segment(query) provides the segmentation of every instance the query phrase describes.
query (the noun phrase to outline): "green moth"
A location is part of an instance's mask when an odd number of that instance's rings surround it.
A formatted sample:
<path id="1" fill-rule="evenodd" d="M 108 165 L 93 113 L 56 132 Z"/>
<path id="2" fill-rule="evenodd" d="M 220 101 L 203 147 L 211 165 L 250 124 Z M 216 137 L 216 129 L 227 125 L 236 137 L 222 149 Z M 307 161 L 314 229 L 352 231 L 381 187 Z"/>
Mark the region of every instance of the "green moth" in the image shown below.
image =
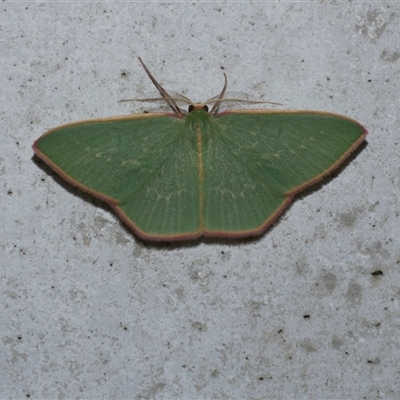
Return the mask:
<path id="1" fill-rule="evenodd" d="M 235 238 L 258 235 L 264 232 L 291 202 L 295 194 L 318 181 L 340 165 L 366 137 L 367 130 L 354 120 L 337 114 L 313 111 L 238 110 L 219 112 L 220 104 L 262 103 L 226 93 L 227 77 L 221 94 L 202 104 L 195 104 L 185 97 L 163 89 L 140 59 L 139 60 L 161 96 L 133 101 L 163 101 L 172 109 L 172 113 L 153 113 L 89 120 L 67 124 L 47 131 L 33 145 L 34 152 L 68 182 L 107 202 L 124 222 L 139 236 L 146 240 L 165 241 L 193 239 L 203 236 Z M 188 112 L 181 108 L 182 104 L 188 104 Z"/>

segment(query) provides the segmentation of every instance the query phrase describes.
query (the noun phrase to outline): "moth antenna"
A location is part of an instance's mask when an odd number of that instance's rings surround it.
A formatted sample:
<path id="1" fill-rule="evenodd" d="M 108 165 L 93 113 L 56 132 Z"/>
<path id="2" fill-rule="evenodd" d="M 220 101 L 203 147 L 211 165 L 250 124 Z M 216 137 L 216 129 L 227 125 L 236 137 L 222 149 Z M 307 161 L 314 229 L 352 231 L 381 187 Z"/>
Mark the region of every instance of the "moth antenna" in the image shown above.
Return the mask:
<path id="1" fill-rule="evenodd" d="M 138 57 L 139 60 L 141 64 L 148 76 L 151 80 L 159 92 L 162 98 L 164 98 L 167 103 L 171 108 L 174 112 L 180 116 L 184 116 L 181 110 L 173 99 L 168 93 L 156 80 L 140 57 Z"/>
<path id="2" fill-rule="evenodd" d="M 223 88 L 217 100 L 214 104 L 210 112 L 210 114 L 217 114 L 227 87 L 227 76 L 224 72 L 224 80 L 225 80 Z"/>

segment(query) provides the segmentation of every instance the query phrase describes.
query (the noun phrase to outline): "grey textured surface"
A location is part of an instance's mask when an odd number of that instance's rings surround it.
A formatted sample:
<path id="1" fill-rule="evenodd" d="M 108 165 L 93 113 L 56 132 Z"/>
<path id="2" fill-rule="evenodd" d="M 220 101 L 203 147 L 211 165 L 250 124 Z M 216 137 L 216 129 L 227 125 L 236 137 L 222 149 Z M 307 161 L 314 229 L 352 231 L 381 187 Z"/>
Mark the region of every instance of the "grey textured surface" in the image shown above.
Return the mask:
<path id="1" fill-rule="evenodd" d="M 398 2 L 201 2 L 183 3 L 7 2 L 0 3 L 0 68 L 2 88 L 0 166 L 1 184 L 1 258 L 0 397 L 5 399 L 152 398 L 166 399 L 241 398 L 340 398 L 400 398 L 400 159 L 399 88 L 400 66 L 400 7 Z M 136 59 L 140 54 L 162 85 L 200 101 L 219 93 L 223 80 L 221 68 L 228 74 L 230 89 L 279 102 L 289 109 L 316 109 L 340 113 L 358 120 L 370 131 L 366 144 L 339 173 L 298 198 L 272 229 L 258 239 L 232 242 L 202 240 L 191 243 L 149 244 L 136 239 L 106 206 L 66 184 L 33 156 L 31 145 L 45 130 L 67 122 L 155 109 L 153 105 L 116 103 L 123 98 L 139 96 L 154 89 Z"/>

